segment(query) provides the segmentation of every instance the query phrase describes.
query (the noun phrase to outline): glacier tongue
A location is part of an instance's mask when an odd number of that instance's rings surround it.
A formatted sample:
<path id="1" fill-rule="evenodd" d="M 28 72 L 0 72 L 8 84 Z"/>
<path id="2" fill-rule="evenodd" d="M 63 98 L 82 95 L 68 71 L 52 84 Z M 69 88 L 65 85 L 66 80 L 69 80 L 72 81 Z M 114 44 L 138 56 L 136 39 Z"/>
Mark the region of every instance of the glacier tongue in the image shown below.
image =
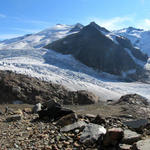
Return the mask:
<path id="1" fill-rule="evenodd" d="M 74 59 L 71 55 L 63 55 L 59 53 L 50 50 L 44 49 L 39 49 L 35 48 L 37 49 L 26 49 L 18 50 L 12 49 L 8 50 L 0 50 L 0 70 L 11 70 L 18 73 L 25 74 L 30 76 L 39 78 L 46 81 L 51 81 L 63 85 L 71 90 L 80 90 L 82 89 L 91 91 L 100 96 L 101 100 L 114 99 L 118 99 L 121 95 L 129 93 L 137 93 L 146 97 L 150 100 L 149 90 L 150 86 L 149 84 L 137 83 L 135 82 L 131 83 L 119 82 L 116 77 L 111 77 L 111 79 L 109 78 L 103 77 L 104 73 L 102 73 L 98 74 L 97 72 Z"/>

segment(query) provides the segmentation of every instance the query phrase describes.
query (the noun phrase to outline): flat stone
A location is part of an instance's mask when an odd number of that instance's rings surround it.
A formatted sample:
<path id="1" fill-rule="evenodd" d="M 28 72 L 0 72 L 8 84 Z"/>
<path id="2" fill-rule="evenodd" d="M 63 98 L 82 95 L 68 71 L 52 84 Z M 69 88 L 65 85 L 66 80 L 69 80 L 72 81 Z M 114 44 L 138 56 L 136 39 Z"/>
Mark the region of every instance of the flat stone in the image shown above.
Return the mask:
<path id="1" fill-rule="evenodd" d="M 124 137 L 122 141 L 123 143 L 130 144 L 134 144 L 132 143 L 136 142 L 141 139 L 141 135 L 137 133 L 130 130 L 124 130 Z"/>
<path id="2" fill-rule="evenodd" d="M 104 135 L 103 145 L 106 146 L 114 146 L 118 145 L 118 144 L 122 139 L 124 134 L 123 129 L 119 128 L 110 128 L 112 129 L 108 129 L 108 130 L 105 136 Z"/>
<path id="3" fill-rule="evenodd" d="M 62 127 L 66 126 L 70 124 L 72 124 L 76 122 L 77 122 L 78 118 L 76 114 L 74 113 L 70 113 L 72 114 L 67 114 L 69 115 L 64 116 L 57 121 L 56 124 L 61 126 Z"/>
<path id="4" fill-rule="evenodd" d="M 141 140 L 137 142 L 134 146 L 134 149 L 139 150 L 150 150 L 150 139 L 145 139 L 147 140 Z"/>
<path id="5" fill-rule="evenodd" d="M 18 121 L 22 119 L 22 116 L 20 115 L 13 115 L 9 117 L 5 120 L 9 122 L 14 121 Z"/>
<path id="6" fill-rule="evenodd" d="M 133 145 L 124 144 L 120 144 L 119 146 L 119 150 L 131 150 L 132 146 Z"/>
<path id="7" fill-rule="evenodd" d="M 146 126 L 148 124 L 148 120 L 144 119 L 140 119 L 138 120 L 128 121 L 124 122 L 124 124 L 131 128 L 139 130 L 137 129 L 140 129 L 142 127 Z"/>
<path id="8" fill-rule="evenodd" d="M 80 137 L 80 142 L 86 144 L 93 144 L 95 142 L 101 137 L 105 134 L 106 134 L 106 129 L 102 126 L 96 124 L 90 123 L 88 124 L 87 124 Z"/>
<path id="9" fill-rule="evenodd" d="M 61 132 L 67 132 L 77 129 L 83 128 L 88 124 L 83 121 L 79 121 L 77 122 L 76 122 L 70 125 L 68 125 L 60 129 Z"/>

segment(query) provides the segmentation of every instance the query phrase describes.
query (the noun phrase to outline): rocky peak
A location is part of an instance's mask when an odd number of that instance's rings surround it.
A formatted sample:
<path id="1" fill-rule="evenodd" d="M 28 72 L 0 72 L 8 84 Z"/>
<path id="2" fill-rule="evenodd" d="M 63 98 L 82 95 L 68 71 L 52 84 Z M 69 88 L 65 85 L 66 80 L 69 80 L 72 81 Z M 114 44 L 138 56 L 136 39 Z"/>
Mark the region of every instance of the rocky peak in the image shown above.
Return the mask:
<path id="1" fill-rule="evenodd" d="M 100 26 L 94 22 L 92 22 L 88 25 L 95 28 L 100 31 L 104 33 L 109 33 L 109 31 L 103 27 Z"/>
<path id="2" fill-rule="evenodd" d="M 72 32 L 77 32 L 81 30 L 84 26 L 82 24 L 78 23 L 74 25 L 74 27 L 69 31 Z"/>
<path id="3" fill-rule="evenodd" d="M 143 29 L 139 29 L 132 27 L 128 27 L 126 31 L 128 33 L 132 32 L 133 31 L 143 31 Z"/>

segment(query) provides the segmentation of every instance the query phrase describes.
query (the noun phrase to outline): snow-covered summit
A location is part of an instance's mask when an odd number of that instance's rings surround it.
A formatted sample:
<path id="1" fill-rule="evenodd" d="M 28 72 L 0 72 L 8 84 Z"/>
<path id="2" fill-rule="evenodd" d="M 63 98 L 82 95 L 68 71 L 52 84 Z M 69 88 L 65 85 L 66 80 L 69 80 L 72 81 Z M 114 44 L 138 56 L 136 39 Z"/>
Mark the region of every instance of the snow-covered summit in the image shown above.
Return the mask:
<path id="1" fill-rule="evenodd" d="M 142 29 L 132 28 L 134 27 L 128 27 L 130 28 L 126 28 L 119 30 L 113 31 L 114 34 L 117 35 L 123 36 L 129 39 L 130 40 L 134 47 L 141 49 L 142 51 L 150 56 L 150 31 L 146 31 Z"/>
<path id="2" fill-rule="evenodd" d="M 78 23 L 74 25 L 70 25 L 58 24 L 53 27 L 51 27 L 40 32 L 35 34 L 30 34 L 16 38 L 5 40 L 0 42 L 0 49 L 26 49 L 39 48 L 44 46 L 54 41 L 64 37 L 70 34 L 72 34 L 77 32 L 84 26 Z"/>

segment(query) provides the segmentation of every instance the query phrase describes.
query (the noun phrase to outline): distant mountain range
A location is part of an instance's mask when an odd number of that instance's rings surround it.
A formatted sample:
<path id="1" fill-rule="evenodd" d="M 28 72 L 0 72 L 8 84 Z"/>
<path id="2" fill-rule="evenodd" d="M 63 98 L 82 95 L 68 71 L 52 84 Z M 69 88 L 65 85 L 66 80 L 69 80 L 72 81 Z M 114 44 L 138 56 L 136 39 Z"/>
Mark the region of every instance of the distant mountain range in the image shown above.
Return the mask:
<path id="1" fill-rule="evenodd" d="M 104 28 L 99 26 L 95 22 L 91 22 L 88 26 L 84 26 L 78 23 L 75 25 L 65 25 L 57 24 L 56 26 L 47 29 L 35 34 L 29 34 L 21 37 L 5 40 L 0 42 L 0 50 L 15 49 L 30 49 L 41 48 L 45 47 L 45 48 L 54 50 L 63 54 L 70 54 L 74 56 L 78 60 L 84 64 L 95 69 L 95 70 L 117 75 L 124 77 L 129 77 L 133 79 L 137 79 L 145 77 L 145 72 L 144 68 L 150 54 L 150 49 L 149 51 L 150 44 L 149 39 L 150 41 L 150 31 L 145 31 L 141 29 L 136 29 L 131 27 L 124 29 L 116 31 L 111 32 Z"/>

